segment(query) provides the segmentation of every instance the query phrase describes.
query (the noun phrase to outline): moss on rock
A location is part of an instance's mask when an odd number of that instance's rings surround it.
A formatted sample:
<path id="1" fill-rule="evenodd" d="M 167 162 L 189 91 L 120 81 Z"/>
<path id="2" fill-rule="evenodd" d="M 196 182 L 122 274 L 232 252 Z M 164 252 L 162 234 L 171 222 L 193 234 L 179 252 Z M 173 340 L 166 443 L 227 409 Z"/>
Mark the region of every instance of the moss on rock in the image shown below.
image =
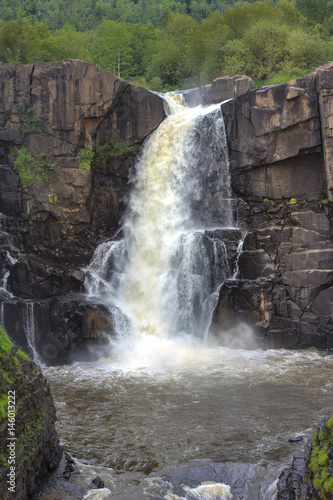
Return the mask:
<path id="1" fill-rule="evenodd" d="M 0 368 L 3 375 L 0 382 L 0 498 L 4 500 L 13 498 L 13 494 L 8 490 L 7 477 L 10 465 L 10 458 L 8 444 L 15 443 L 13 464 L 15 473 L 15 498 L 22 500 L 36 493 L 40 480 L 58 465 L 61 455 L 61 450 L 55 430 L 54 425 L 56 417 L 55 409 L 48 385 L 40 370 L 23 351 L 16 349 L 11 342 L 4 330 L 0 326 Z M 11 437 L 16 438 L 10 441 Z"/>
<path id="2" fill-rule="evenodd" d="M 313 486 L 313 498 L 317 498 L 321 500 L 333 500 L 333 413 L 317 430 L 313 437 L 311 453 L 310 453 L 307 465 L 307 474 Z"/>

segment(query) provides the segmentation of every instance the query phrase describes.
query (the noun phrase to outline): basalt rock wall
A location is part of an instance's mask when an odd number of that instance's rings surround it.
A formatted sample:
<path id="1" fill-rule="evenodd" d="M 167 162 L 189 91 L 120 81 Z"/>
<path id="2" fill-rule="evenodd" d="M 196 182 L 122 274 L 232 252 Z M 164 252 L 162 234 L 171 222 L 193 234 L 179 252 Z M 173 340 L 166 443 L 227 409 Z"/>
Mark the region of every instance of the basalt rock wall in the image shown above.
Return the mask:
<path id="1" fill-rule="evenodd" d="M 97 313 L 91 305 L 78 304 L 77 294 L 83 289 L 83 274 L 80 267 L 87 265 L 96 245 L 117 232 L 125 207 L 136 156 L 143 141 L 165 118 L 163 98 L 144 89 L 136 87 L 95 66 L 79 60 L 69 60 L 61 63 L 37 63 L 24 65 L 0 64 L 0 274 L 0 320 L 14 340 L 29 352 L 28 337 L 32 335 L 44 361 L 68 360 L 68 352 L 76 343 L 91 337 L 94 342 L 101 325 L 105 325 L 103 311 L 98 312 L 102 318 L 96 318 Z M 22 171 L 30 171 L 29 178 L 23 176 L 18 163 L 22 164 Z"/>
<path id="2" fill-rule="evenodd" d="M 239 280 L 227 282 L 222 288 L 215 320 L 225 330 L 237 322 L 249 325 L 255 332 L 256 337 L 264 346 L 287 347 L 306 347 L 333 348 L 333 253 L 332 230 L 333 173 L 332 140 L 333 64 L 329 63 L 316 71 L 313 75 L 284 84 L 266 87 L 248 92 L 222 105 L 230 151 L 230 163 L 233 189 L 238 198 L 237 220 L 244 233 L 243 251 L 239 260 Z"/>
<path id="3" fill-rule="evenodd" d="M 165 118 L 164 103 L 160 96 L 132 85 L 99 68 L 77 59 L 61 63 L 37 63 L 33 65 L 0 65 L 0 270 L 0 321 L 19 345 L 29 351 L 28 338 L 33 332 L 35 344 L 44 362 L 62 362 L 72 359 L 70 354 L 77 349 L 81 357 L 81 343 L 103 343 L 112 330 L 108 313 L 103 307 L 95 307 L 82 296 L 84 275 L 82 268 L 87 265 L 96 246 L 107 238 L 116 237 L 126 205 L 135 167 L 136 157 L 144 140 Z M 200 98 L 206 104 L 232 98 L 222 106 L 229 143 L 233 192 L 238 199 L 237 214 L 238 224 L 245 235 L 243 251 L 238 263 L 238 280 L 228 280 L 222 288 L 214 320 L 219 329 L 227 330 L 240 321 L 249 324 L 264 345 L 292 347 L 315 346 L 324 348 L 333 346 L 331 315 L 333 265 L 331 232 L 332 178 L 332 106 L 333 71 L 330 64 L 317 70 L 312 76 L 288 83 L 255 90 L 250 78 L 243 76 L 219 78 L 212 85 L 184 93 L 189 105 L 195 105 Z M 19 161 L 25 167 L 32 159 L 35 166 L 27 180 L 19 174 Z M 211 203 L 212 208 L 219 201 L 215 195 Z"/>
<path id="4" fill-rule="evenodd" d="M 138 88 L 93 65 L 77 60 L 70 60 L 64 63 L 39 63 L 28 65 L 0 64 L 0 126 L 1 164 L 0 211 L 7 216 L 19 217 L 22 227 L 17 243 L 28 250 L 50 258 L 80 264 L 85 260 L 98 239 L 115 231 L 118 226 L 121 205 L 128 189 L 128 180 L 132 153 L 128 146 L 139 145 L 161 122 L 165 116 L 163 101 L 160 97 L 142 88 Z M 25 186 L 14 164 L 15 160 L 22 158 L 22 151 L 32 155 L 38 164 Z M 102 149 L 99 155 L 108 164 L 101 170 L 92 169 L 91 158 L 85 164 L 81 156 L 104 145 L 109 146 L 109 150 Z M 118 155 L 118 161 L 114 161 L 112 146 L 122 144 L 125 152 Z M 103 196 L 105 185 L 109 186 L 109 197 Z M 110 218 L 106 228 L 105 221 L 106 217 Z M 101 211 L 105 214 L 99 219 Z"/>

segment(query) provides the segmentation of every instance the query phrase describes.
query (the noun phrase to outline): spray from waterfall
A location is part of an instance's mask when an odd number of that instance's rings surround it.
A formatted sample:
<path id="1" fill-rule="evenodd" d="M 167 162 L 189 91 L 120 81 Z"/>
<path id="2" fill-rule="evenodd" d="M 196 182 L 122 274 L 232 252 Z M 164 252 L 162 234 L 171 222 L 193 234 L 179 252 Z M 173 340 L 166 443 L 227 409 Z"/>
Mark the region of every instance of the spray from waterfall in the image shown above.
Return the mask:
<path id="1" fill-rule="evenodd" d="M 231 195 L 228 155 L 223 118 L 219 105 L 207 107 L 187 108 L 182 105 L 181 95 L 170 93 L 165 96 L 167 117 L 145 143 L 137 168 L 135 187 L 131 195 L 128 213 L 123 226 L 125 236 L 123 240 L 104 243 L 98 247 L 88 270 L 86 284 L 88 295 L 109 304 L 120 338 L 131 331 L 134 336 L 148 335 L 163 339 L 176 336 L 206 338 L 218 297 L 221 284 L 232 275 L 224 242 L 212 235 L 212 229 L 233 227 L 233 202 Z"/>

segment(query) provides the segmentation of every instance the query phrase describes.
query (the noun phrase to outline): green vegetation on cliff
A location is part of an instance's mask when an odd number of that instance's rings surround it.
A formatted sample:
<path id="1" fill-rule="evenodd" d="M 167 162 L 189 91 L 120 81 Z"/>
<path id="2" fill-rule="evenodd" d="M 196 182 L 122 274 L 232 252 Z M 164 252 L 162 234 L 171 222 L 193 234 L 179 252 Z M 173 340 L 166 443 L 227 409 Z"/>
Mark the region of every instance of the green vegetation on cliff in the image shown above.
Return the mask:
<path id="1" fill-rule="evenodd" d="M 54 427 L 55 419 L 55 410 L 48 386 L 40 370 L 29 358 L 24 352 L 14 346 L 5 331 L 0 326 L 0 370 L 2 374 L 0 381 L 0 498 L 8 498 L 7 482 L 9 467 L 15 468 L 16 480 L 15 498 L 21 498 L 32 497 L 36 491 L 36 483 L 39 477 L 43 475 L 49 470 L 57 466 L 61 453 Z M 11 442 L 11 449 L 7 446 Z"/>
<path id="2" fill-rule="evenodd" d="M 309 459 L 308 470 L 316 496 L 316 498 L 323 500 L 329 500 L 333 498 L 333 414 L 314 435 L 312 445 L 312 451 Z"/>
<path id="3" fill-rule="evenodd" d="M 93 160 L 94 156 L 94 153 L 92 148 L 90 145 L 86 145 L 79 151 L 78 156 L 80 159 L 79 169 L 84 170 L 88 170 L 88 172 L 91 168 L 91 164 Z"/>
<path id="4" fill-rule="evenodd" d="M 24 134 L 27 134 L 35 132 L 41 132 L 41 125 L 38 117 L 34 116 L 32 108 L 28 108 L 23 110 L 21 109 L 18 110 L 18 115 L 23 124 L 24 130 Z"/>
<path id="5" fill-rule="evenodd" d="M 137 154 L 139 151 L 139 146 L 137 145 L 127 146 L 119 142 L 113 140 L 109 140 L 98 147 L 95 156 L 95 160 L 97 163 L 103 159 L 115 158 L 122 156 L 128 156 Z"/>
<path id="6" fill-rule="evenodd" d="M 31 155 L 31 154 L 25 146 L 19 149 L 13 149 L 11 153 L 15 158 L 14 163 L 14 168 L 20 176 L 21 183 L 23 188 L 27 188 L 32 183 L 38 181 L 45 181 L 49 183 L 51 176 L 54 165 L 50 163 L 48 155 L 46 153 L 42 153 L 36 156 Z"/>
<path id="7" fill-rule="evenodd" d="M 30 360 L 30 359 L 23 351 L 15 349 L 6 332 L 0 326 L 0 370 L 2 374 L 2 378 L 0 381 L 0 428 L 3 425 L 7 414 L 7 400 L 8 390 L 13 389 L 14 382 L 18 375 L 22 374 L 22 368 L 21 363 L 23 359 Z"/>
<path id="8" fill-rule="evenodd" d="M 228 74 L 248 74 L 258 83 L 278 83 L 309 74 L 314 68 L 333 58 L 333 4 L 324 0 L 280 0 L 276 2 L 264 0 L 238 2 L 217 0 L 183 1 L 160 0 L 136 1 L 78 0 L 75 4 L 57 0 L 44 3 L 39 0 L 3 1 L 0 8 L 0 60 L 4 62 L 31 63 L 36 60 L 55 61 L 76 58 L 86 60 L 139 85 L 158 91 L 179 88 L 186 88 L 210 82 L 214 78 Z"/>

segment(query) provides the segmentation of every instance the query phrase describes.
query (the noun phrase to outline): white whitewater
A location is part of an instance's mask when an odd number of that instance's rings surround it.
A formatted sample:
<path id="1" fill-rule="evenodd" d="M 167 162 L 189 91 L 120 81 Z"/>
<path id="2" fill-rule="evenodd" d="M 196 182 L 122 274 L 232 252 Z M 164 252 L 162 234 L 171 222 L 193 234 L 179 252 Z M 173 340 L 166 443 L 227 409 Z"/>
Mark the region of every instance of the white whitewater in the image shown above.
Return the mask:
<path id="1" fill-rule="evenodd" d="M 225 278 L 232 274 L 228 266 L 226 248 L 223 242 L 216 238 L 207 236 L 205 229 L 233 226 L 228 157 L 223 119 L 219 106 L 188 108 L 182 105 L 180 94 L 166 94 L 166 109 L 168 116 L 146 142 L 137 167 L 136 184 L 130 199 L 130 209 L 124 223 L 125 238 L 121 241 L 104 243 L 97 248 L 93 260 L 88 269 L 87 287 L 89 295 L 116 307 L 112 312 L 119 336 L 127 336 L 129 331 L 137 337 L 147 335 L 165 339 L 171 336 L 194 336 L 205 339 L 210 325 L 213 311 L 217 302 L 219 289 Z M 218 208 L 212 216 L 211 200 Z"/>

